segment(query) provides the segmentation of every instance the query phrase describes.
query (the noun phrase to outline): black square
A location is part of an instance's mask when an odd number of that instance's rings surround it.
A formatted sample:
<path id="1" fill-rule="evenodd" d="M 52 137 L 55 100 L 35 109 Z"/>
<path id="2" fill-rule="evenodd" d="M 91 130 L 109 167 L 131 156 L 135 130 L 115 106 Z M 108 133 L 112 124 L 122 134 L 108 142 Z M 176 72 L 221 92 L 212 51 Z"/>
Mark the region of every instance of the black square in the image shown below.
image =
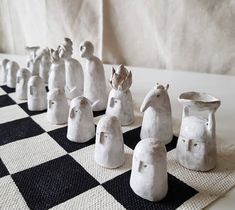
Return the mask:
<path id="1" fill-rule="evenodd" d="M 0 96 L 0 109 L 2 107 L 12 105 L 17 103 L 13 100 L 12 101 L 12 97 L 11 99 L 8 95 L 4 95 Z"/>
<path id="2" fill-rule="evenodd" d="M 11 93 L 15 92 L 15 88 L 11 88 L 6 86 L 6 85 L 1 86 L 1 88 L 7 93 Z"/>
<path id="3" fill-rule="evenodd" d="M 96 117 L 102 115 L 104 115 L 106 112 L 106 110 L 101 110 L 103 111 L 93 111 L 93 116 Z"/>
<path id="4" fill-rule="evenodd" d="M 134 150 L 134 149 L 137 144 L 141 139 L 140 140 L 140 135 L 141 127 L 137 127 L 139 128 L 136 128 L 132 130 L 128 131 L 123 134 L 124 144 L 128 146 L 129 147 Z M 168 144 L 166 146 L 166 150 L 169 151 L 175 148 L 176 146 L 178 137 L 174 136 L 173 137 L 172 141 Z"/>
<path id="5" fill-rule="evenodd" d="M 36 123 L 29 117 L 28 117 L 26 118 L 25 118 L 9 122 L 2 124 L 0 124 L 0 131 L 1 135 L 0 140 L 0 146 L 8 143 L 16 141 L 22 139 L 38 135 L 44 132 L 44 130 Z"/>
<path id="6" fill-rule="evenodd" d="M 47 111 L 46 109 L 41 111 L 31 111 L 28 109 L 28 105 L 26 101 L 25 103 L 22 103 L 18 105 L 27 113 L 27 114 L 31 116 L 43 113 Z"/>
<path id="7" fill-rule="evenodd" d="M 193 196 L 198 193 L 197 191 L 179 180 L 175 177 L 169 174 L 168 175 L 168 192 L 165 198 L 158 202 L 151 202 L 147 200 L 143 199 L 135 194 L 132 190 L 129 185 L 130 176 L 131 170 L 101 185 L 119 202 L 127 209 L 139 210 L 146 209 L 155 209 L 170 210 L 175 209 Z"/>
<path id="8" fill-rule="evenodd" d="M 12 177 L 28 205 L 31 209 L 47 209 L 59 204 L 84 192 L 90 189 L 99 185 L 99 183 L 78 163 L 69 155 L 65 155 L 35 167 L 17 173 L 12 175 Z"/>
<path id="9" fill-rule="evenodd" d="M 73 142 L 67 139 L 67 126 L 65 127 L 48 132 L 49 135 L 62 147 L 68 152 L 72 152 L 83 148 L 95 143 L 95 137 L 90 140 L 87 142 L 83 143 L 79 143 Z"/>
<path id="10" fill-rule="evenodd" d="M 9 175 L 9 173 L 6 167 L 2 161 L 0 157 L 0 178 L 4 176 Z"/>

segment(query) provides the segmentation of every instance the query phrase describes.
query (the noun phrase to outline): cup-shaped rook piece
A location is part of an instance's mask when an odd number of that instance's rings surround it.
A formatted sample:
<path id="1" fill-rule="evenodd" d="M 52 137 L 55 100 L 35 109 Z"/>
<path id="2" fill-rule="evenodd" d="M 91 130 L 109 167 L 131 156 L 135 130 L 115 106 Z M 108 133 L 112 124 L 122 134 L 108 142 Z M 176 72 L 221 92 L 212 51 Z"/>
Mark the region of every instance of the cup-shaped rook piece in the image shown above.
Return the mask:
<path id="1" fill-rule="evenodd" d="M 29 70 L 25 68 L 22 68 L 18 70 L 16 80 L 16 98 L 17 98 L 21 100 L 27 100 L 28 96 L 27 95 L 28 93 L 27 88 L 29 79 L 31 76 L 31 74 Z"/>

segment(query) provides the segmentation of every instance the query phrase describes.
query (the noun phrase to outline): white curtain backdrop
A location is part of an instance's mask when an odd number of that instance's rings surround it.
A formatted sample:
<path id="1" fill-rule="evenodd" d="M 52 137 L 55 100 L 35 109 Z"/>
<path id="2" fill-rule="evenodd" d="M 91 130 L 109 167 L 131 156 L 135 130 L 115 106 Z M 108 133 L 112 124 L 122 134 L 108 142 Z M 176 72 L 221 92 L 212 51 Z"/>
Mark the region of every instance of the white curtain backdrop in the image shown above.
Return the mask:
<path id="1" fill-rule="evenodd" d="M 42 47 L 48 46 L 54 48 L 61 43 L 64 37 L 70 37 L 74 42 L 74 56 L 79 59 L 78 50 L 79 43 L 84 40 L 89 40 L 93 42 L 95 46 L 95 53 L 102 58 L 105 63 L 113 63 L 118 64 L 122 63 L 126 65 L 162 68 L 167 69 L 217 73 L 226 74 L 235 74 L 235 0 L 116 0 L 0 0 L 0 52 L 15 53 L 21 54 L 25 53 L 24 47 L 27 45 L 38 45 Z"/>

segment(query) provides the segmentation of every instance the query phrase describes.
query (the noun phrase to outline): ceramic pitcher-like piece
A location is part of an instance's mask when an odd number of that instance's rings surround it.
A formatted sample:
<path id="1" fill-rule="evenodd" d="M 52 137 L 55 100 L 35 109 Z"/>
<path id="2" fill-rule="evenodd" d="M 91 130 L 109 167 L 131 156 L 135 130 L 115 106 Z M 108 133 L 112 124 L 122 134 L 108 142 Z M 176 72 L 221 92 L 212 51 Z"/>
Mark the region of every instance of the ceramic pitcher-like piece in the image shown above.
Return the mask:
<path id="1" fill-rule="evenodd" d="M 172 141 L 173 135 L 172 121 L 171 108 L 170 101 L 167 90 L 168 92 L 169 84 L 165 87 L 162 85 L 157 84 L 146 96 L 141 106 L 140 111 L 144 113 L 141 131 L 140 135 L 141 139 L 148 138 L 156 138 L 162 141 L 163 141 L 163 143 L 167 144 Z"/>
<path id="2" fill-rule="evenodd" d="M 112 88 L 109 94 L 109 96 L 106 110 L 106 114 L 110 116 L 117 116 L 120 121 L 121 125 L 128 125 L 134 122 L 134 117 L 133 104 L 132 95 L 129 89 L 132 83 L 132 75 L 131 71 L 127 72 L 129 71 L 122 65 L 120 65 L 116 71 L 113 67 L 110 83 Z"/>
<path id="3" fill-rule="evenodd" d="M 192 170 L 201 171 L 207 171 L 213 169 L 216 165 L 217 154 L 216 149 L 216 144 L 215 121 L 215 113 L 220 105 L 220 100 L 214 97 L 204 93 L 194 92 L 187 92 L 179 95 L 179 100 L 183 105 L 183 113 L 181 126 L 180 133 L 177 145 L 177 158 L 180 164 L 185 167 Z M 199 115 L 201 111 L 205 111 L 209 112 L 208 117 L 200 116 L 195 116 L 195 111 Z M 190 111 L 194 111 L 194 115 L 190 114 Z"/>
<path id="4" fill-rule="evenodd" d="M 166 149 L 164 143 L 156 139 L 148 138 L 149 139 L 144 139 L 139 142 L 136 146 L 134 150 L 133 158 L 131 175 L 130 180 L 130 185 L 133 191 L 139 196 L 150 201 L 159 201 L 163 199 L 166 195 L 168 191 L 167 165 L 166 156 Z"/>
<path id="5" fill-rule="evenodd" d="M 17 98 L 21 100 L 27 100 L 28 97 L 27 96 L 28 93 L 27 88 L 28 83 L 29 79 L 31 76 L 31 74 L 29 70 L 25 68 L 20 68 L 22 69 L 19 69 L 17 73 L 16 84 L 16 98 Z"/>

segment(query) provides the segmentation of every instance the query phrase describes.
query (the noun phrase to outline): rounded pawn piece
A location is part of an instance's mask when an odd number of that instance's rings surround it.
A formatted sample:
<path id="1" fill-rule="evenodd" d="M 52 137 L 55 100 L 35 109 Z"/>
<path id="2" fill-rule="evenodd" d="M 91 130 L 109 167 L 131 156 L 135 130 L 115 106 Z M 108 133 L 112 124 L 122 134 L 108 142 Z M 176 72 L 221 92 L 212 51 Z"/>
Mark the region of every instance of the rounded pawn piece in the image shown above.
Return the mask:
<path id="1" fill-rule="evenodd" d="M 57 88 L 50 90 L 47 95 L 47 119 L 50 123 L 55 124 L 63 124 L 67 123 L 68 117 L 69 108 L 65 93 L 65 92 L 59 89 L 60 88 Z"/>
<path id="2" fill-rule="evenodd" d="M 47 106 L 47 95 L 44 83 L 41 77 L 39 76 L 31 76 L 28 82 L 28 109 L 31 111 L 39 111 L 46 110 Z"/>
<path id="3" fill-rule="evenodd" d="M 136 146 L 134 150 L 133 158 L 131 175 L 130 180 L 130 186 L 135 193 L 139 196 L 147 200 L 152 201 L 159 201 L 163 199 L 166 195 L 168 191 L 167 163 L 166 160 L 166 149 L 164 143 L 154 138 L 147 138 L 140 141 Z"/>
<path id="4" fill-rule="evenodd" d="M 16 75 L 19 68 L 20 68 L 17 62 L 13 61 L 9 61 L 7 64 L 6 69 L 7 67 L 7 86 L 11 88 L 16 88 Z"/>
<path id="5" fill-rule="evenodd" d="M 27 100 L 28 96 L 27 95 L 27 87 L 29 79 L 31 75 L 30 71 L 29 70 L 25 68 L 22 68 L 18 70 L 16 77 L 16 97 L 21 100 Z"/>
<path id="6" fill-rule="evenodd" d="M 101 165 L 102 167 L 109 168 L 115 168 L 119 167 L 123 164 L 125 159 L 124 156 L 124 145 L 122 133 L 120 123 L 117 117 L 113 116 L 105 116 L 100 119 L 100 120 L 97 126 L 96 138 L 95 149 L 95 153 L 94 158 L 97 164 Z"/>
<path id="7" fill-rule="evenodd" d="M 2 82 L 5 84 L 7 81 L 7 67 L 6 69 L 7 65 L 8 61 L 9 63 L 9 59 L 3 59 L 1 63 L 1 74 Z"/>
<path id="8" fill-rule="evenodd" d="M 80 96 L 73 99 L 72 100 L 70 104 L 70 108 L 69 112 L 68 123 L 67 138 L 72 141 L 74 142 L 83 143 L 88 141 L 94 137 L 95 135 L 95 126 L 93 118 L 93 114 L 92 109 L 90 103 L 87 98 L 84 97 L 84 96 Z"/>

